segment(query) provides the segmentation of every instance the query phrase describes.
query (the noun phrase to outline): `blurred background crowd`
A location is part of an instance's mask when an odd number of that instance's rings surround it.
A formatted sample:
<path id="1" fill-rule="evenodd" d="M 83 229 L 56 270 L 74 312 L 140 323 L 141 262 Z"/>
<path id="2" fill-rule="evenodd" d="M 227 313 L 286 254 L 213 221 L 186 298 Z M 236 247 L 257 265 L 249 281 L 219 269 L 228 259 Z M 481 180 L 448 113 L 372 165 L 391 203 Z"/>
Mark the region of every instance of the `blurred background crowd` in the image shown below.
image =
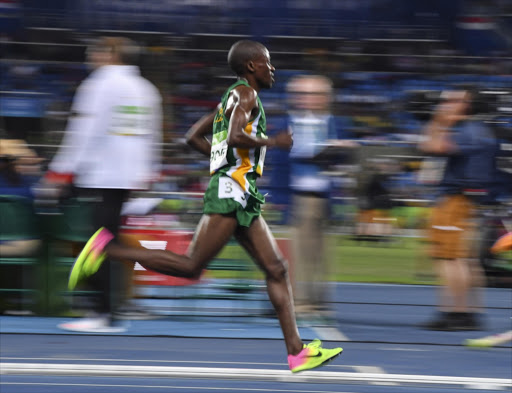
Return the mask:
<path id="1" fill-rule="evenodd" d="M 318 74 L 328 77 L 332 83 L 332 99 L 330 107 L 336 129 L 355 144 L 343 154 L 327 156 L 324 168 L 334 185 L 329 195 L 331 213 L 326 218 L 331 232 L 347 234 L 366 240 L 418 235 L 435 192 L 423 170 L 424 155 L 416 149 L 422 129 L 436 105 L 443 90 L 470 83 L 479 89 L 478 102 L 501 147 L 496 159 L 504 173 L 512 169 L 509 156 L 512 149 L 512 2 L 505 0 L 456 0 L 452 1 L 388 0 L 282 0 L 278 1 L 178 0 L 145 1 L 135 0 L 48 0 L 0 0 L 0 148 L 1 164 L 0 195 L 14 194 L 33 198 L 35 213 L 50 215 L 56 213 L 39 200 L 34 190 L 61 142 L 76 88 L 90 72 L 85 57 L 86 48 L 100 35 L 128 36 L 143 48 L 140 66 L 142 74 L 157 86 L 163 99 L 163 167 L 160 179 L 142 196 L 160 198 L 158 218 L 132 217 L 130 224 L 177 228 L 195 225 L 201 211 L 201 194 L 208 183 L 208 161 L 185 146 L 184 135 L 194 122 L 217 105 L 223 91 L 234 79 L 226 64 L 227 51 L 234 41 L 245 38 L 258 40 L 268 47 L 275 70 L 275 87 L 261 92 L 270 135 L 286 128 L 291 95 L 287 84 L 299 74 Z M 291 224 L 290 156 L 288 152 L 273 150 L 268 152 L 266 171 L 258 186 L 267 194 L 266 219 L 280 232 Z M 394 212 L 385 214 L 386 222 L 370 229 L 360 213 L 377 193 L 380 203 L 378 209 Z M 505 181 L 497 199 L 504 202 L 511 194 L 510 185 Z"/>

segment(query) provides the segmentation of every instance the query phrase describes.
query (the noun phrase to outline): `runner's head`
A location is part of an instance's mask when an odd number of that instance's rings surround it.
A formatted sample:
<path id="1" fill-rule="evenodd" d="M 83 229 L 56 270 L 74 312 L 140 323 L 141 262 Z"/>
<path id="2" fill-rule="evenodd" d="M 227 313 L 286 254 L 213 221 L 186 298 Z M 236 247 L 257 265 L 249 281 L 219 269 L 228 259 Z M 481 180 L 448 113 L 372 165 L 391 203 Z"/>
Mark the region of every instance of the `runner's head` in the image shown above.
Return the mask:
<path id="1" fill-rule="evenodd" d="M 245 78 L 251 86 L 257 90 L 261 88 L 271 88 L 274 82 L 274 73 L 275 69 L 270 62 L 270 55 L 268 49 L 259 42 L 247 40 L 242 40 L 233 44 L 228 54 L 228 64 L 235 74 L 240 78 Z"/>

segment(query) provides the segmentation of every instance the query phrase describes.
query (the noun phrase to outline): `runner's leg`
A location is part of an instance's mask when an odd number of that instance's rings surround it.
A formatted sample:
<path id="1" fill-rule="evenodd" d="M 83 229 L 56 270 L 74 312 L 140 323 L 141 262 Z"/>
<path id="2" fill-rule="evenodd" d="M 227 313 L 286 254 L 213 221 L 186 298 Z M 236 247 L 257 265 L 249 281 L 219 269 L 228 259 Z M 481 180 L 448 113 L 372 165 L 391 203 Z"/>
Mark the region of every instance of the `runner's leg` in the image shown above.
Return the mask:
<path id="1" fill-rule="evenodd" d="M 288 354 L 297 355 L 303 348 L 303 343 L 300 337 L 296 323 L 295 316 L 292 292 L 288 272 L 287 264 L 280 252 L 273 236 L 264 219 L 260 216 L 254 220 L 249 228 L 243 227 L 239 227 L 236 233 L 236 238 L 263 271 L 265 274 L 269 297 L 276 311 L 283 333 Z"/>
<path id="2" fill-rule="evenodd" d="M 217 214 L 203 215 L 198 225 L 192 242 L 186 255 L 182 255 L 166 250 L 151 250 L 140 248 L 134 248 L 113 242 L 104 247 L 108 257 L 123 260 L 137 261 L 145 268 L 164 274 L 178 277 L 197 278 L 210 261 L 216 256 L 233 235 L 238 225 L 235 217 Z"/>

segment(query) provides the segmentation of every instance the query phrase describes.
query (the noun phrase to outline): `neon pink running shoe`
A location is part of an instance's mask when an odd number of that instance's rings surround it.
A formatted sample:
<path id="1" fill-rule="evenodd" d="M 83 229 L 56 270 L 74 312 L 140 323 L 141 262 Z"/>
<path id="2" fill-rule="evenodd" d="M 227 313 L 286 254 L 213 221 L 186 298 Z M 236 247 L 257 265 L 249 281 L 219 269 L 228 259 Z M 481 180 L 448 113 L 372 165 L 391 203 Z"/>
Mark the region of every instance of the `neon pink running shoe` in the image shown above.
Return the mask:
<path id="1" fill-rule="evenodd" d="M 105 247 L 114 237 L 110 231 L 102 227 L 90 238 L 78 256 L 71 270 L 68 282 L 68 288 L 72 291 L 83 278 L 88 277 L 96 273 L 107 255 L 103 251 Z"/>
<path id="2" fill-rule="evenodd" d="M 321 340 L 316 339 L 304 346 L 303 350 L 298 355 L 288 355 L 288 363 L 291 371 L 294 373 L 319 367 L 329 362 L 339 355 L 343 350 L 342 348 L 326 349 L 321 347 Z"/>

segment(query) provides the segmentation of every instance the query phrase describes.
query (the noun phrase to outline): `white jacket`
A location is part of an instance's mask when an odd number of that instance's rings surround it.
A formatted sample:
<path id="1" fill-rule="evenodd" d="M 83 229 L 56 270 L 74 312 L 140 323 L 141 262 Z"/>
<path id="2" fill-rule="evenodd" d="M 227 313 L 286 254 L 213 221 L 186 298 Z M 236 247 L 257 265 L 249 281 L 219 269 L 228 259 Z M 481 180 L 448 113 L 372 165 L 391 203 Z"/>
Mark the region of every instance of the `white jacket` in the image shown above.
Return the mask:
<path id="1" fill-rule="evenodd" d="M 74 174 L 74 182 L 78 187 L 120 189 L 145 189 L 161 168 L 162 118 L 162 99 L 155 86 L 141 76 L 138 68 L 134 66 L 109 65 L 98 68 L 79 86 L 73 101 L 71 117 L 68 122 L 67 129 L 61 145 L 49 168 L 52 172 Z"/>

